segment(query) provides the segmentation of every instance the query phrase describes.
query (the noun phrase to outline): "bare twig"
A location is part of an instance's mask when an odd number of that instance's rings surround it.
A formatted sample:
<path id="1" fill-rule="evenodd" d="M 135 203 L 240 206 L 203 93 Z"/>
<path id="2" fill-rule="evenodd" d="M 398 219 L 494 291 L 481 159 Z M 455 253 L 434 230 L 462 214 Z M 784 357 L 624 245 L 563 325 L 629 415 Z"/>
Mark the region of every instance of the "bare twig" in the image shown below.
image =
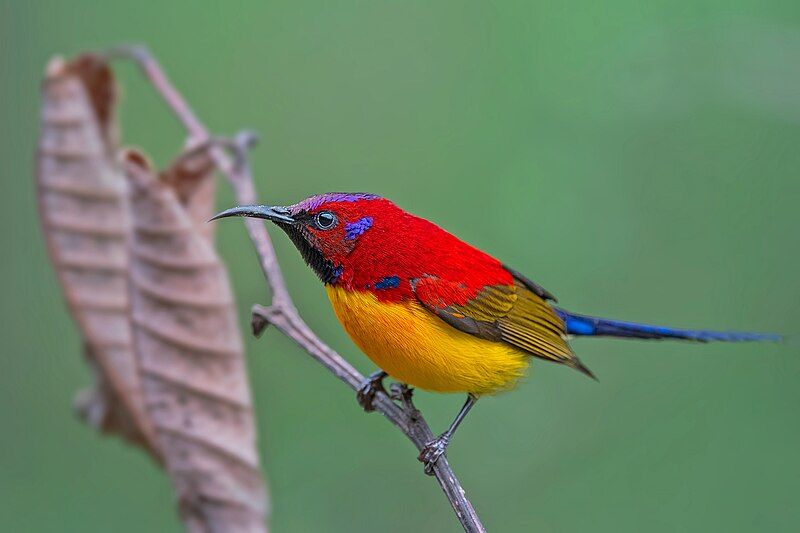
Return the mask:
<path id="1" fill-rule="evenodd" d="M 357 390 L 365 378 L 351 365 L 317 336 L 300 316 L 289 294 L 269 236 L 263 223 L 256 219 L 246 218 L 245 223 L 249 236 L 255 247 L 263 273 L 272 295 L 272 304 L 267 307 L 257 305 L 253 307 L 253 332 L 257 337 L 269 323 L 290 338 L 353 390 Z M 114 48 L 107 56 L 132 59 L 140 66 L 146 76 L 188 132 L 193 143 L 206 143 L 215 141 L 170 81 L 156 60 L 145 47 L 131 47 Z M 237 202 L 242 205 L 258 203 L 246 152 L 256 139 L 251 132 L 243 132 L 227 143 L 216 143 L 211 152 L 216 163 L 233 187 Z M 383 392 L 377 392 L 374 402 L 375 408 L 404 433 L 420 451 L 433 437 L 430 427 L 412 403 L 411 390 L 404 386 L 393 386 L 393 395 L 399 400 L 400 406 Z M 434 474 L 466 532 L 486 531 L 444 455 L 434 466 Z M 235 155 L 232 159 L 225 149 L 226 145 Z"/>

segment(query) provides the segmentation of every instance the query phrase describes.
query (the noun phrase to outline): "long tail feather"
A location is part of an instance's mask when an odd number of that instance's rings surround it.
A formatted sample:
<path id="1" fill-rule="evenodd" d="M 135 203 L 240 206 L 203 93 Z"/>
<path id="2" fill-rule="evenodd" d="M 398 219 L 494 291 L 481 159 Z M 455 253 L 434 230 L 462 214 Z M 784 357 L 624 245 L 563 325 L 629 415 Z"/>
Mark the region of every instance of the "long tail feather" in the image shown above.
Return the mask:
<path id="1" fill-rule="evenodd" d="M 721 341 L 730 342 L 740 342 L 763 341 L 779 342 L 784 340 L 784 336 L 776 334 L 730 331 L 726 332 L 702 330 L 691 330 L 657 326 L 594 317 L 575 314 L 559 308 L 554 309 L 565 323 L 568 334 L 578 336 L 602 336 L 624 338 L 651 339 L 680 339 L 701 342 Z"/>

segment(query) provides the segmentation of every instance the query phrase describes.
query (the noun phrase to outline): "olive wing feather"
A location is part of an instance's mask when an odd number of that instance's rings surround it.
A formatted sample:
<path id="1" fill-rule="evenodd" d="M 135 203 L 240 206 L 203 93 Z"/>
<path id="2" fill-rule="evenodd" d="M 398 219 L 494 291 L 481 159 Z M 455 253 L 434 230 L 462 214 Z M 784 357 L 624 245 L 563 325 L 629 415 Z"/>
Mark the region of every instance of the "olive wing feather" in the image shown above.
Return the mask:
<path id="1" fill-rule="evenodd" d="M 482 288 L 474 297 L 466 299 L 467 289 L 464 285 L 435 277 L 427 276 L 413 280 L 412 285 L 416 297 L 420 303 L 452 327 L 475 336 L 489 340 L 506 343 L 537 357 L 567 365 L 594 377 L 573 353 L 567 342 L 565 325 L 546 300 L 554 298 L 549 292 L 517 273 L 509 270 L 514 279 L 512 284 L 489 285 Z M 449 302 L 466 302 L 460 305 Z"/>

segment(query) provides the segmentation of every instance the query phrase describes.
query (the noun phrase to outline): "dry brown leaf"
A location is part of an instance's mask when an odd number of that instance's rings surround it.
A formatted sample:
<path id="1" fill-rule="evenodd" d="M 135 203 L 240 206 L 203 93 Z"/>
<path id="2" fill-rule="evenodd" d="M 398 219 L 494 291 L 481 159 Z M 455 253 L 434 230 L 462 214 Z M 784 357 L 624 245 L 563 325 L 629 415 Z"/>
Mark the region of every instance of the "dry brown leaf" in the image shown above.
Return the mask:
<path id="1" fill-rule="evenodd" d="M 69 307 L 84 339 L 87 358 L 96 375 L 95 387 L 78 395 L 75 406 L 85 419 L 105 432 L 115 432 L 144 447 L 157 457 L 152 432 L 144 413 L 137 379 L 128 314 L 128 257 L 126 241 L 130 226 L 126 183 L 120 169 L 114 163 L 116 147 L 116 129 L 114 113 L 116 87 L 111 71 L 103 60 L 93 55 L 84 55 L 69 63 L 55 57 L 48 65 L 43 86 L 43 104 L 37 162 L 38 201 L 43 230 L 48 250 Z"/>
<path id="2" fill-rule="evenodd" d="M 205 143 L 197 146 L 190 147 L 170 164 L 168 168 L 161 173 L 160 179 L 170 185 L 193 221 L 198 231 L 209 239 L 213 239 L 213 233 L 215 225 L 206 223 L 215 213 L 215 198 L 216 182 L 214 178 L 215 164 L 210 153 L 211 143 Z"/>
<path id="3" fill-rule="evenodd" d="M 266 495 L 256 448 L 256 433 L 243 353 L 243 346 L 227 273 L 209 240 L 201 233 L 171 186 L 156 179 L 147 160 L 138 152 L 126 151 L 121 158 L 130 184 L 134 231 L 131 241 L 131 308 L 137 361 L 146 408 L 152 422 L 165 463 L 179 497 L 181 514 L 192 531 L 265 531 Z"/>

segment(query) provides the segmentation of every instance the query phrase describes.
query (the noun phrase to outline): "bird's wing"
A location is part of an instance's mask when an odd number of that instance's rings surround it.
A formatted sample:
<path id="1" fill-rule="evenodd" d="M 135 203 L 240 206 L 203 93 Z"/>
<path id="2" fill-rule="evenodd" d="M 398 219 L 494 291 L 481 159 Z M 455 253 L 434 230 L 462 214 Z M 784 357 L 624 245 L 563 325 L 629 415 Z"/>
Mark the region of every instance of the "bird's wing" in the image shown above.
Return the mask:
<path id="1" fill-rule="evenodd" d="M 538 357 L 567 365 L 577 369 L 593 377 L 591 373 L 575 356 L 566 341 L 566 331 L 564 323 L 544 298 L 552 296 L 536 284 L 533 290 L 530 281 L 511 271 L 515 283 L 486 286 L 472 298 L 467 298 L 467 289 L 464 285 L 439 278 L 427 276 L 413 280 L 412 285 L 416 297 L 420 303 L 454 328 L 481 338 L 506 343 Z"/>
<path id="2" fill-rule="evenodd" d="M 557 303 L 557 298 L 545 288 L 525 276 L 517 271 L 505 265 L 502 266 L 507 272 L 511 274 L 515 281 L 520 283 L 540 297 L 546 300 L 551 300 Z"/>

